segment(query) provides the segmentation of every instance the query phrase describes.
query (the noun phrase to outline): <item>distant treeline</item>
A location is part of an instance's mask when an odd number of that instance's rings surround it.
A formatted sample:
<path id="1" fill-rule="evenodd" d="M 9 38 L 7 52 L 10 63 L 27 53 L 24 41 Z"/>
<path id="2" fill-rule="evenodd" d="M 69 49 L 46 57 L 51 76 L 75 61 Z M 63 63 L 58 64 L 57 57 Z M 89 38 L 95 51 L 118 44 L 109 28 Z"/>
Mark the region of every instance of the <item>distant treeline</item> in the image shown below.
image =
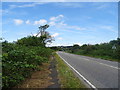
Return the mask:
<path id="1" fill-rule="evenodd" d="M 75 44 L 72 46 L 66 46 L 52 47 L 51 48 L 55 50 L 63 51 L 76 54 L 89 56 L 96 57 L 104 59 L 107 59 L 116 61 L 120 61 L 120 38 L 116 39 L 118 40 L 113 40 L 108 43 L 94 44 L 96 45 L 85 44 L 81 46 L 80 46 L 76 44 Z"/>

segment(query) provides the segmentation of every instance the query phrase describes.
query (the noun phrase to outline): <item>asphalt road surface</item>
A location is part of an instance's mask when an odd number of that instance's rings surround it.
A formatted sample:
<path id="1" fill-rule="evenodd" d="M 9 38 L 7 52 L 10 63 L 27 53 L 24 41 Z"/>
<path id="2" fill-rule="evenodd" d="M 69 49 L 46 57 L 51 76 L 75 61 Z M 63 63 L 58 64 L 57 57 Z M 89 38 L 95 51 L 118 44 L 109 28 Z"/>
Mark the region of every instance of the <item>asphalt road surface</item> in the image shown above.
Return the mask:
<path id="1" fill-rule="evenodd" d="M 89 87 L 96 88 L 118 88 L 118 71 L 120 68 L 118 68 L 118 63 L 116 62 L 100 59 L 84 56 L 78 55 L 62 52 L 61 53 L 60 51 L 56 53 L 64 60 L 62 61 L 65 61 L 67 65 L 71 67 L 73 71 L 75 71 L 78 75 L 78 76 L 82 77 L 83 80 L 86 81 L 87 84 L 91 86 Z"/>

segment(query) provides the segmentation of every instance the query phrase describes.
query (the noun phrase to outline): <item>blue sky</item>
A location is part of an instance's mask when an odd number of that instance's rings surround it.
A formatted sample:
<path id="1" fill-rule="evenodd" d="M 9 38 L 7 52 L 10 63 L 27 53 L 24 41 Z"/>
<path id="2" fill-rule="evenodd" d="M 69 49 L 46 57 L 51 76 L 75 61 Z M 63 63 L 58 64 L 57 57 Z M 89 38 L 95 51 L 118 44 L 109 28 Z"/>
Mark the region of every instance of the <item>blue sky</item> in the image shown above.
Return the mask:
<path id="1" fill-rule="evenodd" d="M 41 2 L 37 3 L 25 2 L 27 3 L 20 2 L 22 3 L 12 2 L 3 2 L 2 5 L 2 10 L 0 10 L 1 13 L 2 11 L 2 37 L 11 42 L 26 36 L 31 35 L 31 32 L 34 36 L 38 31 L 38 27 L 41 25 L 48 24 L 51 26 L 46 30 L 55 38 L 55 41 L 51 44 L 52 46 L 57 45 L 67 45 L 80 44 L 78 45 L 87 44 L 94 44 L 108 42 L 111 40 L 117 39 L 118 35 L 118 9 L 117 2 L 90 2 L 69 2 L 59 3 L 55 2 L 53 3 L 47 2 L 43 3 Z"/>

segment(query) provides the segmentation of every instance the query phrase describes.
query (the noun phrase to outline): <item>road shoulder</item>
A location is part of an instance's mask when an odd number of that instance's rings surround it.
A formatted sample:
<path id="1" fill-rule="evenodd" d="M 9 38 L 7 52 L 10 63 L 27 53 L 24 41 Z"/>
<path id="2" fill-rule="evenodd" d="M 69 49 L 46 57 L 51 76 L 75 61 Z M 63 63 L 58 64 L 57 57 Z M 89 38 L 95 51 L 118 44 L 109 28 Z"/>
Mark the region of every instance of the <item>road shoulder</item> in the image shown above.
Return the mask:
<path id="1" fill-rule="evenodd" d="M 61 83 L 61 87 L 64 88 L 86 88 L 86 86 L 82 83 L 78 77 L 76 77 L 76 76 L 72 70 L 71 71 L 70 67 L 68 67 L 62 59 L 56 54 L 55 53 L 55 57 L 57 61 L 57 68 L 58 72 L 59 82 Z"/>

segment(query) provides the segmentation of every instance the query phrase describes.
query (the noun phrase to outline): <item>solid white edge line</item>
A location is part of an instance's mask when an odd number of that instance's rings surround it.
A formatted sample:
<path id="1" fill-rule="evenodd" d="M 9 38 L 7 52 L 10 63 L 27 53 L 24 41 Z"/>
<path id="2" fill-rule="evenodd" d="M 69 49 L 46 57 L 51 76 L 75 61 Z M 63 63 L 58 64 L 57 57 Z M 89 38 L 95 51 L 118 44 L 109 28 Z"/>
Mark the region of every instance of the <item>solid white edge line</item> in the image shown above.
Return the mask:
<path id="1" fill-rule="evenodd" d="M 89 81 L 82 75 L 74 68 L 67 62 L 56 52 L 59 56 L 65 63 L 69 65 L 69 67 L 73 69 L 81 78 L 85 81 L 93 88 L 97 90 L 97 88 L 92 84 L 91 83 L 90 81 Z"/>

